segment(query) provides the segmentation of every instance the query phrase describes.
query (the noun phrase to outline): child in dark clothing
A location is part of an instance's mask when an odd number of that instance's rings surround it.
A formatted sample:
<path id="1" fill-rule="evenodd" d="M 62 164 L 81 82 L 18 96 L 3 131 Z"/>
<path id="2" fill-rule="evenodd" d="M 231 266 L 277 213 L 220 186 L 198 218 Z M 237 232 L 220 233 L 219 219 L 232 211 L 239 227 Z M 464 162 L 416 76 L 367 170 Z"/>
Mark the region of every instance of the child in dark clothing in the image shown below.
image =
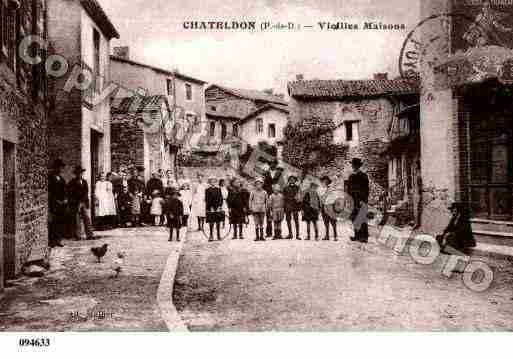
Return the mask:
<path id="1" fill-rule="evenodd" d="M 180 240 L 180 230 L 182 226 L 182 218 L 184 214 L 184 210 L 183 205 L 179 198 L 181 193 L 175 191 L 171 193 L 170 197 L 166 198 L 166 214 L 169 227 L 170 231 L 169 241 L 171 242 L 173 237 L 173 231 L 176 230 L 176 241 L 179 242 Z"/>
<path id="2" fill-rule="evenodd" d="M 125 227 L 130 220 L 131 209 L 132 205 L 132 199 L 128 191 L 128 187 L 124 185 L 122 192 L 118 194 L 117 201 L 118 199 L 119 218 L 121 227 Z"/>

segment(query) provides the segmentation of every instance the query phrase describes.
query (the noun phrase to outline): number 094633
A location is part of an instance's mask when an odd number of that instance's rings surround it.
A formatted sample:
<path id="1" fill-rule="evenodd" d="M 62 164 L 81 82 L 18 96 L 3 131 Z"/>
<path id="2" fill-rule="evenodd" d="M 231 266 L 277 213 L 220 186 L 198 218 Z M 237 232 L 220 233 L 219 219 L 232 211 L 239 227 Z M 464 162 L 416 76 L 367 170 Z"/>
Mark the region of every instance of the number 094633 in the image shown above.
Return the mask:
<path id="1" fill-rule="evenodd" d="M 49 347 L 51 343 L 50 339 L 48 338 L 20 338 L 19 341 L 19 346 L 22 347 Z"/>

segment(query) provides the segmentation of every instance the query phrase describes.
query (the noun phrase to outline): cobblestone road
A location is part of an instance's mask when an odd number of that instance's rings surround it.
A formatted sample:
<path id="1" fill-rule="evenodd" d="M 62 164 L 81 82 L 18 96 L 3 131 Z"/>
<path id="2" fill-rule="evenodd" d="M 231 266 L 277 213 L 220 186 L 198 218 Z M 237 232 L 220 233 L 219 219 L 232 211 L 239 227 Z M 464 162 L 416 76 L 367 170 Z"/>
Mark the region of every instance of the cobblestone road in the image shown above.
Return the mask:
<path id="1" fill-rule="evenodd" d="M 163 271 L 170 253 L 177 250 L 177 244 L 168 242 L 167 228 L 147 227 L 135 229 L 121 229 L 105 232 L 97 232 L 102 236 L 98 240 L 77 242 L 65 241 L 66 247 L 52 250 L 51 270 L 42 278 L 31 279 L 22 277 L 6 290 L 5 297 L 0 300 L 0 331 L 168 331 L 157 302 L 157 292 Z M 101 263 L 97 263 L 89 248 L 103 244 L 109 244 L 109 250 Z M 119 278 L 113 278 L 115 257 L 118 252 L 124 252 L 125 258 Z"/>
<path id="2" fill-rule="evenodd" d="M 259 243 L 248 239 L 235 241 L 230 239 L 208 244 L 203 233 L 191 232 L 183 250 L 175 277 L 174 303 L 189 329 L 194 331 L 227 330 L 428 330 L 513 330 L 513 267 L 508 261 L 495 261 L 491 263 L 496 270 L 495 281 L 490 289 L 481 293 L 471 291 L 463 285 L 460 274 L 454 274 L 447 279 L 436 268 L 415 263 L 408 255 L 399 255 L 377 244 L 368 244 L 363 251 L 359 245 L 349 242 L 346 229 L 340 242 L 282 240 Z"/>

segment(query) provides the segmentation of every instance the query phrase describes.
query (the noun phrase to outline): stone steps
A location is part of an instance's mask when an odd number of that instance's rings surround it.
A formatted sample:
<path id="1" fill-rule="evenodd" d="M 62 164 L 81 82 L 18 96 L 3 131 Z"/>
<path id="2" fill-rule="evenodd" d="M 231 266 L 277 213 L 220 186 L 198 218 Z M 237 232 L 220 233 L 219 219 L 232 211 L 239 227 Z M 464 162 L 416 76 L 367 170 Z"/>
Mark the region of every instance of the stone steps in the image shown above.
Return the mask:
<path id="1" fill-rule="evenodd" d="M 513 222 L 478 219 L 471 219 L 472 227 L 475 238 L 478 243 L 480 243 L 497 246 L 509 246 L 513 248 Z"/>

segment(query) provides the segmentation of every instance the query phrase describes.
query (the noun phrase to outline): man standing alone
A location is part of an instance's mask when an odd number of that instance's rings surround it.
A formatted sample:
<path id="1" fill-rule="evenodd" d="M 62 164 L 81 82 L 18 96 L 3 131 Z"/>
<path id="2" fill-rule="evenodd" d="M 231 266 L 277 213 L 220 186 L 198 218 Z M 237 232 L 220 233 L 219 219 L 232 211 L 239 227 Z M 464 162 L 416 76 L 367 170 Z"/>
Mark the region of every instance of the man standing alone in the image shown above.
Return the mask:
<path id="1" fill-rule="evenodd" d="M 61 241 L 63 237 L 67 203 L 66 192 L 66 183 L 63 177 L 63 172 L 65 165 L 63 161 L 57 158 L 54 163 L 52 168 L 53 172 L 49 177 L 48 186 L 49 184 L 49 245 L 52 249 L 57 246 L 63 247 Z"/>
<path id="2" fill-rule="evenodd" d="M 88 213 L 89 207 L 89 194 L 87 181 L 83 177 L 83 173 L 86 171 L 81 166 L 77 166 L 74 171 L 74 178 L 69 182 L 68 189 L 70 201 L 70 209 L 72 213 L 74 222 L 73 223 L 73 234 L 76 240 L 81 240 L 81 222 L 83 222 L 87 240 L 92 240 L 94 237 L 91 226 L 91 221 Z"/>
<path id="3" fill-rule="evenodd" d="M 353 241 L 358 241 L 364 243 L 368 243 L 368 235 L 367 212 L 368 206 L 367 208 L 369 193 L 369 180 L 367 175 L 360 170 L 363 165 L 362 160 L 358 158 L 353 158 L 352 163 L 353 172 L 350 176 L 348 180 L 347 190 L 349 195 L 353 198 L 354 206 L 353 211 L 351 215 L 351 219 L 353 223 L 355 236 L 350 238 Z"/>

